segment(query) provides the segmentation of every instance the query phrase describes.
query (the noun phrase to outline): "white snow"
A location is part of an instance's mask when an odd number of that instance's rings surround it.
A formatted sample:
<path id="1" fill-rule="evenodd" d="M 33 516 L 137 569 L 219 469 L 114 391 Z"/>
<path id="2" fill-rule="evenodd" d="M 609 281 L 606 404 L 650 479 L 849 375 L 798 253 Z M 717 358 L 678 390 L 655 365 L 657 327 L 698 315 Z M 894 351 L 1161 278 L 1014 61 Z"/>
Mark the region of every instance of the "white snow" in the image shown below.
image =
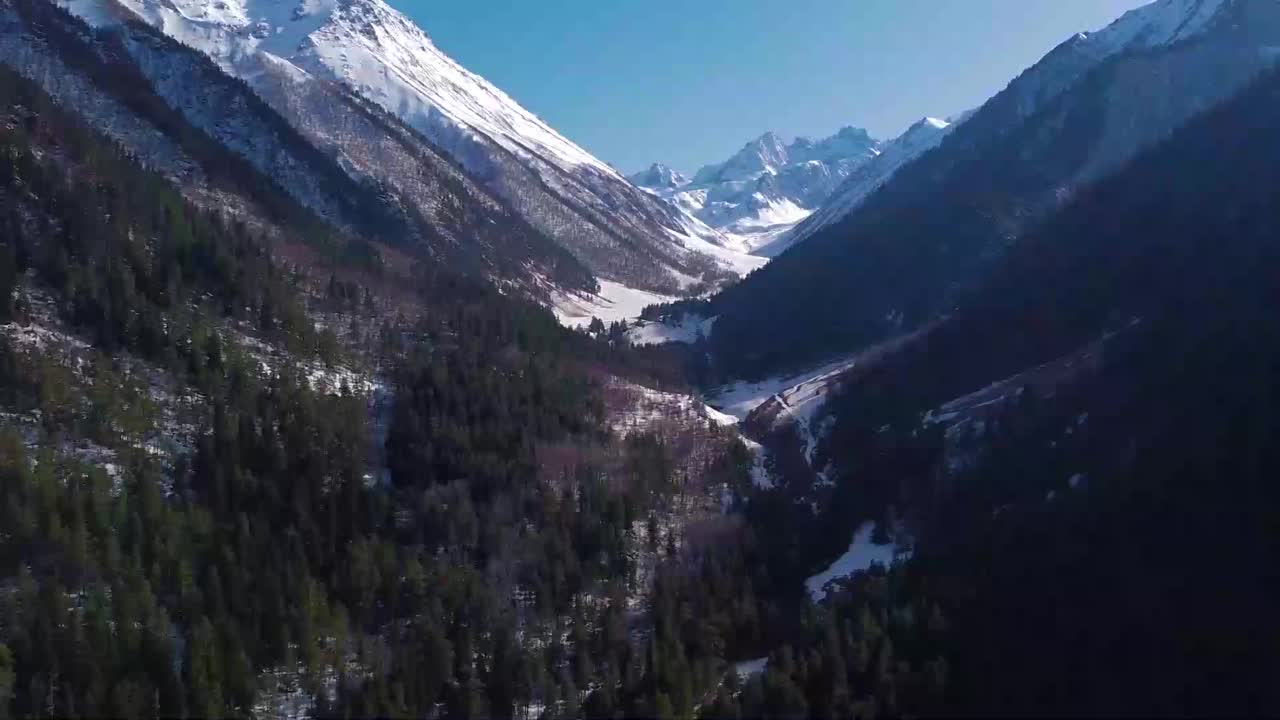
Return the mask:
<path id="1" fill-rule="evenodd" d="M 750 142 L 725 162 L 706 166 L 698 171 L 692 181 L 660 163 L 631 177 L 632 181 L 726 236 L 725 246 L 752 254 L 807 218 L 850 173 L 877 156 L 881 144 L 857 128 L 844 128 L 833 136 L 816 141 L 801 137 L 787 144 L 777 134 L 770 132 Z"/>
<path id="2" fill-rule="evenodd" d="M 687 250 L 709 256 L 725 269 L 740 275 L 750 274 L 769 264 L 769 259 L 754 255 L 747 252 L 711 242 L 706 238 L 686 227 L 685 233 L 678 234 L 677 238 Z"/>
<path id="3" fill-rule="evenodd" d="M 723 413 L 708 405 L 704 405 L 703 409 L 708 419 L 714 423 L 721 426 L 736 426 L 739 422 L 736 417 Z"/>
<path id="4" fill-rule="evenodd" d="M 740 381 L 723 387 L 712 393 L 709 403 L 723 412 L 743 420 L 762 404 L 776 397 L 784 401 L 794 412 L 811 416 L 820 406 L 821 399 L 825 397 L 830 381 L 856 364 L 857 356 L 838 360 L 810 371 L 784 376 L 776 376 L 757 382 Z"/>
<path id="5" fill-rule="evenodd" d="M 719 413 L 693 395 L 660 391 L 616 378 L 611 383 L 610 392 L 618 393 L 627 400 L 622 403 L 606 403 L 606 407 L 617 406 L 610 409 L 607 423 L 612 431 L 620 436 L 649 431 L 657 424 L 670 420 L 682 421 L 693 420 L 703 423 L 709 422 L 717 426 L 728 427 L 737 425 L 736 418 Z"/>
<path id="6" fill-rule="evenodd" d="M 56 0 L 98 26 L 121 22 L 108 9 L 117 6 L 175 39 L 210 56 L 223 70 L 248 82 L 306 134 L 317 135 L 321 148 L 348 154 L 352 129 L 326 112 L 307 112 L 280 98 L 273 81 L 283 74 L 299 84 L 310 80 L 343 86 L 417 129 L 479 180 L 485 191 L 500 196 L 535 227 L 577 253 L 603 278 L 623 282 L 650 282 L 656 274 L 691 286 L 696 280 L 687 276 L 700 262 L 696 255 L 709 255 L 719 266 L 740 276 L 763 264 L 738 256 L 727 237 L 675 207 L 636 189 L 620 173 L 561 135 L 505 93 L 445 55 L 418 26 L 382 0 Z M 634 272 L 627 263 L 610 263 L 594 255 L 604 248 L 635 260 L 657 258 L 656 267 Z M 367 144 L 376 145 L 388 139 L 377 129 Z M 392 187 L 413 183 L 392 172 Z"/>
<path id="7" fill-rule="evenodd" d="M 756 209 L 754 213 L 735 221 L 728 226 L 729 231 L 738 234 L 747 234 L 771 229 L 781 225 L 794 225 L 806 219 L 814 210 L 802 207 L 790 198 L 771 197 L 761 193 L 756 193 L 751 196 Z"/>
<path id="8" fill-rule="evenodd" d="M 266 0 L 117 0 L 120 4 L 173 37 L 209 54 L 233 74 L 243 74 L 250 66 L 245 63 L 259 52 L 281 58 L 318 77 L 343 81 L 416 127 L 427 129 L 443 118 L 489 137 L 511 153 L 535 153 L 572 167 L 587 165 L 604 174 L 620 177 L 616 171 L 558 133 L 507 95 L 442 53 L 418 26 L 382 0 L 305 0 L 298 2 Z M 65 7 L 98 24 L 110 21 L 109 0 L 60 0 Z"/>
<path id="9" fill-rule="evenodd" d="M 806 580 L 805 585 L 814 603 L 820 603 L 827 598 L 827 585 L 835 580 L 846 578 L 856 573 L 868 570 L 876 563 L 887 567 L 899 558 L 906 557 L 909 553 L 893 545 L 875 545 L 871 540 L 875 527 L 874 522 L 866 522 L 856 532 L 848 550 L 830 565 L 827 570 Z"/>
<path id="10" fill-rule="evenodd" d="M 226 327 L 235 341 L 258 364 L 258 368 L 264 377 L 275 377 L 286 364 L 296 369 L 306 380 L 311 389 L 322 394 L 337 395 L 345 388 L 355 395 L 371 398 L 388 393 L 388 386 L 382 379 L 341 365 L 329 366 L 316 359 L 299 359 L 287 352 L 264 342 L 234 327 Z"/>
<path id="11" fill-rule="evenodd" d="M 628 338 L 634 345 L 657 345 L 671 343 L 693 344 L 701 337 L 710 337 L 716 318 L 705 318 L 692 314 L 685 314 L 675 323 L 663 323 L 647 321 L 639 321 L 636 326 L 628 331 Z"/>
<path id="12" fill-rule="evenodd" d="M 61 330 L 38 323 L 24 325 L 15 323 L 0 326 L 0 332 L 7 336 L 17 348 L 43 351 L 53 348 L 84 352 L 90 349 L 89 344 L 77 337 Z"/>
<path id="13" fill-rule="evenodd" d="M 678 298 L 632 288 L 614 281 L 600 280 L 600 293 L 595 295 L 585 294 L 557 293 L 553 300 L 553 311 L 562 324 L 568 327 L 582 328 L 590 324 L 593 318 L 598 318 L 607 325 L 617 321 L 628 322 L 635 320 L 647 306 L 671 303 Z"/>
<path id="14" fill-rule="evenodd" d="M 741 680 L 745 680 L 751 677 L 762 674 L 765 670 L 768 664 L 768 656 L 756 659 L 737 663 L 734 666 L 734 670 Z"/>
<path id="15" fill-rule="evenodd" d="M 1079 34 L 1080 41 L 1086 42 L 1102 56 L 1109 56 L 1126 50 L 1155 48 L 1195 36 L 1207 30 L 1227 0 L 1156 0 L 1126 13 L 1117 20 L 1100 31 Z"/>
<path id="16" fill-rule="evenodd" d="M 769 456 L 768 449 L 744 436 L 741 439 L 751 452 L 753 460 L 750 471 L 753 484 L 761 490 L 769 490 L 775 487 L 774 481 L 768 470 L 767 464 Z"/>

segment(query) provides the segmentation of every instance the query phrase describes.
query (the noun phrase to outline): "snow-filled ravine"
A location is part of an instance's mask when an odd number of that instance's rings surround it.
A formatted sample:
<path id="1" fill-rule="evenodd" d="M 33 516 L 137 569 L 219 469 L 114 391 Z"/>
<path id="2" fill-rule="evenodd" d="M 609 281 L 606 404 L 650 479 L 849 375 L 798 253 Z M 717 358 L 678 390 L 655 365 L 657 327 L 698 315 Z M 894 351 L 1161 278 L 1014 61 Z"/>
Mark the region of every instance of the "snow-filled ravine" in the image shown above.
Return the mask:
<path id="1" fill-rule="evenodd" d="M 832 582 L 870 569 L 873 565 L 878 564 L 888 567 L 897 560 L 910 558 L 910 551 L 893 544 L 885 545 L 876 545 L 872 540 L 876 523 L 867 522 L 858 528 L 847 551 L 837 559 L 824 571 L 807 579 L 804 585 L 814 603 L 820 603 L 827 598 L 827 586 Z"/>
<path id="2" fill-rule="evenodd" d="M 756 382 L 740 381 L 724 386 L 712 393 L 709 404 L 723 412 L 743 420 L 764 403 L 775 397 L 783 398 L 794 411 L 810 413 L 816 410 L 830 382 L 856 364 L 858 356 L 841 359 L 809 371 L 772 377 Z"/>
<path id="3" fill-rule="evenodd" d="M 627 337 L 630 342 L 639 346 L 673 343 L 691 344 L 710 336 L 717 317 L 707 318 L 693 314 L 684 314 L 679 320 L 671 322 L 660 322 L 640 321 L 628 331 Z"/>

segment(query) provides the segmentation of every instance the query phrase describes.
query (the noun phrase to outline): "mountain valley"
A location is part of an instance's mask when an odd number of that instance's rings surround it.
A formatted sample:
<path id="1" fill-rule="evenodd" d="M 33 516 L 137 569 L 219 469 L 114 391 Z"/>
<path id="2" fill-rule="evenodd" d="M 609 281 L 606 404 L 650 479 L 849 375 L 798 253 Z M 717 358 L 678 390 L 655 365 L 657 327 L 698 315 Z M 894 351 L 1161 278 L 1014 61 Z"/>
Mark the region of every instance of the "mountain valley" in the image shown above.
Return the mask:
<path id="1" fill-rule="evenodd" d="M 0 0 L 0 668 L 0 715 L 95 717 L 743 718 L 954 716 L 1267 716 L 1280 710 L 1277 596 L 1280 446 L 1270 432 L 1280 412 L 1280 330 L 1268 317 L 1280 296 L 1280 1 L 1155 0 L 1097 31 L 1072 34 L 976 109 L 918 121 L 888 141 L 850 125 L 820 140 L 764 133 L 727 159 L 685 174 L 659 163 L 626 177 L 445 54 L 409 16 L 382 0 Z"/>

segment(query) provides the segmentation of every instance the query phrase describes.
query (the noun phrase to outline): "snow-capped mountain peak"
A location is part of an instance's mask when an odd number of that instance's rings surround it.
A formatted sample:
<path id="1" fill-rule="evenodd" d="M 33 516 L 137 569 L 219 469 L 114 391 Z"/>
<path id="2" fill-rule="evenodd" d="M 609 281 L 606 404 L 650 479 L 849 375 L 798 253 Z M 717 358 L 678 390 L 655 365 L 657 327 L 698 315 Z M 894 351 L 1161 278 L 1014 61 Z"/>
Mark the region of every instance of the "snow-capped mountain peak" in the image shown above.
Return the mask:
<path id="1" fill-rule="evenodd" d="M 415 23 L 382 0 L 123 0 L 114 0 L 172 36 L 207 53 L 234 74 L 254 73 L 258 54 L 265 53 L 288 62 L 319 78 L 342 81 L 420 129 L 432 126 L 438 114 L 493 139 L 510 152 L 538 154 L 570 166 L 589 166 L 606 175 L 617 172 L 549 127 L 505 93 L 445 55 Z M 62 0 L 71 10 L 103 4 L 104 0 Z"/>
<path id="2" fill-rule="evenodd" d="M 598 277 L 655 292 L 675 294 L 700 283 L 717 284 L 741 272 L 740 256 L 727 257 L 723 235 L 628 182 L 618 171 L 564 137 L 495 86 L 450 59 L 412 20 L 380 0 L 55 0 L 95 25 L 116 24 L 121 13 L 129 13 L 173 38 L 208 55 L 225 71 L 246 81 L 296 125 L 307 125 L 328 114 L 323 107 L 307 107 L 301 88 L 332 87 L 338 103 L 352 96 L 422 134 L 540 231 L 571 253 Z M 356 143 L 347 127 L 334 126 L 316 130 L 330 148 L 334 138 Z"/>
<path id="3" fill-rule="evenodd" d="M 661 163 L 654 163 L 647 169 L 628 178 L 631 182 L 643 188 L 658 189 L 677 189 L 689 184 L 690 180 L 681 173 Z"/>
<path id="4" fill-rule="evenodd" d="M 865 156 L 869 151 L 874 153 L 878 148 L 878 144 L 865 129 L 850 126 L 846 126 L 830 137 L 815 141 L 804 137 L 798 138 L 786 148 L 792 162 L 828 161 Z"/>
<path id="5" fill-rule="evenodd" d="M 694 183 L 705 184 L 747 179 L 765 172 L 775 172 L 789 163 L 789 154 L 787 146 L 776 133 L 770 131 L 747 143 L 734 155 L 724 163 L 705 166 L 695 174 Z"/>
<path id="6" fill-rule="evenodd" d="M 746 144 L 725 162 L 705 166 L 696 173 L 692 181 L 672 178 L 661 165 L 630 178 L 637 184 L 666 199 L 737 242 L 740 248 L 751 250 L 761 247 L 806 218 L 850 173 L 879 154 L 881 145 L 864 130 L 849 126 L 823 139 L 798 138 L 788 144 L 777 132 L 767 132 Z"/>

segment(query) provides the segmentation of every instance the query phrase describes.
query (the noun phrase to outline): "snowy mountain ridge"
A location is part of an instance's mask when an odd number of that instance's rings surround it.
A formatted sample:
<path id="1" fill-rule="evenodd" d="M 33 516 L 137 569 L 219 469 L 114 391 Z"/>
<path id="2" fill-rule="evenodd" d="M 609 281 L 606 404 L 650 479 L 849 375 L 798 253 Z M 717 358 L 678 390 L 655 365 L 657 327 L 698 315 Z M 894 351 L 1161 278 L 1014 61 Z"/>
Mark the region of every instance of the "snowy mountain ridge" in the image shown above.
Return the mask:
<path id="1" fill-rule="evenodd" d="M 752 264 L 726 248 L 723 235 L 627 182 L 618 172 L 562 136 L 499 89 L 450 59 L 409 19 L 382 0 L 121 0 L 56 0 L 59 4 L 95 25 L 117 25 L 132 17 L 209 56 L 225 71 L 248 82 L 294 125 L 315 125 L 314 117 L 327 117 L 335 92 L 319 93 L 316 86 L 332 86 L 372 104 L 427 138 L 527 221 L 573 255 L 601 279 L 652 292 L 679 295 L 696 287 L 715 287 Z M 348 148 L 385 143 L 384 132 L 355 138 L 350 127 L 311 127 L 314 137 L 341 140 Z M 297 97 L 319 104 L 307 107 Z"/>
<path id="2" fill-rule="evenodd" d="M 849 175 L 879 155 L 882 145 L 861 128 L 845 127 L 830 137 L 814 140 L 802 137 L 787 143 L 776 133 L 768 132 L 746 144 L 726 161 L 705 166 L 697 171 L 691 180 L 659 163 L 629 178 L 632 182 L 669 201 L 687 213 L 736 240 L 738 248 L 754 251 L 806 218 Z"/>
<path id="3" fill-rule="evenodd" d="M 204 51 L 232 75 L 244 75 L 258 69 L 256 57 L 260 52 L 282 59 L 315 76 L 348 83 L 379 104 L 400 103 L 399 114 L 413 126 L 427 126 L 437 113 L 495 140 L 510 152 L 534 152 L 570 167 L 585 165 L 609 175 L 617 172 L 559 134 L 503 92 L 446 56 L 414 22 L 380 0 L 113 0 L 139 18 L 191 46 Z M 101 23 L 104 0 L 60 0 L 66 8 Z"/>
<path id="4" fill-rule="evenodd" d="M 1100 53 L 1109 55 L 1124 51 L 1138 49 L 1150 49 L 1188 39 L 1208 30 L 1224 8 L 1233 0 L 1157 0 L 1128 12 L 1102 30 L 1076 35 L 1077 40 L 1098 49 Z"/>

